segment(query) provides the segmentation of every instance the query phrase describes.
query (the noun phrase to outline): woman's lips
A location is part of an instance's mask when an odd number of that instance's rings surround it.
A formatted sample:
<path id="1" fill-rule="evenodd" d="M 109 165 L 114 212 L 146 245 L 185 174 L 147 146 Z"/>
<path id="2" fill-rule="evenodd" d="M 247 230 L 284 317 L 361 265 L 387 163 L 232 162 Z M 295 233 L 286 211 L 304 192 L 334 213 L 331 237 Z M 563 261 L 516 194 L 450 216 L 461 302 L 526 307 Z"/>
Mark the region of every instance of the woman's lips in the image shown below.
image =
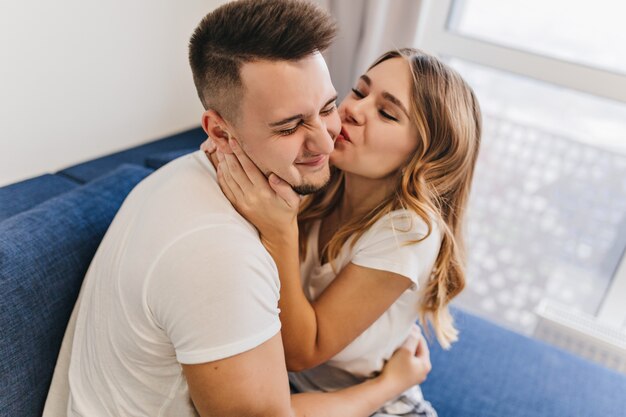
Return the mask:
<path id="1" fill-rule="evenodd" d="M 342 127 L 342 128 L 339 135 L 337 136 L 337 140 L 343 140 L 349 142 L 351 142 L 350 138 L 346 130 Z"/>

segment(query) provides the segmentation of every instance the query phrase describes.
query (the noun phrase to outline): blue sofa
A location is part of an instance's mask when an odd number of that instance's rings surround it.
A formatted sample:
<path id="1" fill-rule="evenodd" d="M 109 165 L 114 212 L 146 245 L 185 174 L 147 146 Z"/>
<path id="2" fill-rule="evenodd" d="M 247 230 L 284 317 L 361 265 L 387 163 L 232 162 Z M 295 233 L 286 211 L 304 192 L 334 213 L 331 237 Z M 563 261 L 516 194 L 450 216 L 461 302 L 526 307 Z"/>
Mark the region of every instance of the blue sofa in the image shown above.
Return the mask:
<path id="1" fill-rule="evenodd" d="M 0 188 L 0 331 L 0 417 L 33 417 L 41 415 L 64 332 L 84 275 L 103 235 L 125 197 L 134 186 L 154 170 L 177 157 L 197 149 L 204 137 L 202 130 L 198 128 L 49 174 Z M 431 348 L 433 370 L 423 385 L 425 396 L 434 404 L 441 417 L 601 417 L 626 417 L 626 376 L 610 371 L 540 342 L 521 336 L 460 310 L 453 310 L 462 336 L 450 351 L 443 351 L 436 345 Z"/>

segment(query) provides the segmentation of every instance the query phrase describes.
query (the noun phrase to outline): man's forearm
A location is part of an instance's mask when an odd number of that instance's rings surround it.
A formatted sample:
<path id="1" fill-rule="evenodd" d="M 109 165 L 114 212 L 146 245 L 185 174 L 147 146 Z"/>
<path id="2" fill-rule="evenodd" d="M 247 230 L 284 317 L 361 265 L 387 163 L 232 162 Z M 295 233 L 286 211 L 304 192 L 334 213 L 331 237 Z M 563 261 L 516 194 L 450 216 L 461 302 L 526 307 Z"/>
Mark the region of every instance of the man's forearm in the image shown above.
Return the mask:
<path id="1" fill-rule="evenodd" d="M 291 396 L 292 408 L 296 417 L 367 417 L 374 413 L 388 401 L 402 394 L 402 388 L 389 379 L 385 380 L 381 376 L 366 381 L 362 383 L 339 391 L 328 393 L 315 392 L 311 393 L 294 394 Z"/>

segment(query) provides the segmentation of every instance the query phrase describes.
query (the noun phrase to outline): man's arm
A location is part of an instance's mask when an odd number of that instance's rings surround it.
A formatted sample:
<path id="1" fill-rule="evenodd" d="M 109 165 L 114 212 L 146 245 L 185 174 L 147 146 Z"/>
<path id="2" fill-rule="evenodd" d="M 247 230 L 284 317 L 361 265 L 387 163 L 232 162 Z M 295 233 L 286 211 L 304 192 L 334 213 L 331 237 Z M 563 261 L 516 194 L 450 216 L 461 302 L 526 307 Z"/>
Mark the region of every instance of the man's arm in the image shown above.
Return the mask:
<path id="1" fill-rule="evenodd" d="M 380 376 L 355 386 L 332 393 L 309 393 L 292 395 L 290 402 L 288 381 L 280 334 L 277 334 L 266 342 L 251 350 L 226 359 L 197 365 L 182 365 L 189 387 L 189 392 L 199 414 L 203 417 L 217 416 L 228 417 L 367 417 L 389 400 L 395 397 L 412 385 L 422 382 L 430 370 L 429 352 L 422 336 L 413 334 L 390 360 Z"/>
<path id="2" fill-rule="evenodd" d="M 221 360 L 195 365 L 182 365 L 188 383 L 190 395 L 199 414 L 203 417 L 215 416 L 226 417 L 256 417 L 264 416 L 287 417 L 293 416 L 290 407 L 289 389 L 280 333 L 252 350 Z"/>

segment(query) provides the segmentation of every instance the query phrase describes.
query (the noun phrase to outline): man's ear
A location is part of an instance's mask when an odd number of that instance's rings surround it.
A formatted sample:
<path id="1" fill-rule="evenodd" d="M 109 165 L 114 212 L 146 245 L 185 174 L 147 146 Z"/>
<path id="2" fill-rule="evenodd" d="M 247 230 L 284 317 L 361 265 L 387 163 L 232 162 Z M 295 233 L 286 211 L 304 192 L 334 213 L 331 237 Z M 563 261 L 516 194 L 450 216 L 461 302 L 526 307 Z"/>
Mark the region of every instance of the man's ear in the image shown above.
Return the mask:
<path id="1" fill-rule="evenodd" d="M 207 134 L 214 142 L 221 153 L 233 153 L 233 152 L 228 143 L 229 138 L 232 136 L 230 132 L 231 128 L 227 122 L 223 119 L 219 113 L 214 110 L 210 109 L 204 112 L 202 118 L 202 126 Z"/>

